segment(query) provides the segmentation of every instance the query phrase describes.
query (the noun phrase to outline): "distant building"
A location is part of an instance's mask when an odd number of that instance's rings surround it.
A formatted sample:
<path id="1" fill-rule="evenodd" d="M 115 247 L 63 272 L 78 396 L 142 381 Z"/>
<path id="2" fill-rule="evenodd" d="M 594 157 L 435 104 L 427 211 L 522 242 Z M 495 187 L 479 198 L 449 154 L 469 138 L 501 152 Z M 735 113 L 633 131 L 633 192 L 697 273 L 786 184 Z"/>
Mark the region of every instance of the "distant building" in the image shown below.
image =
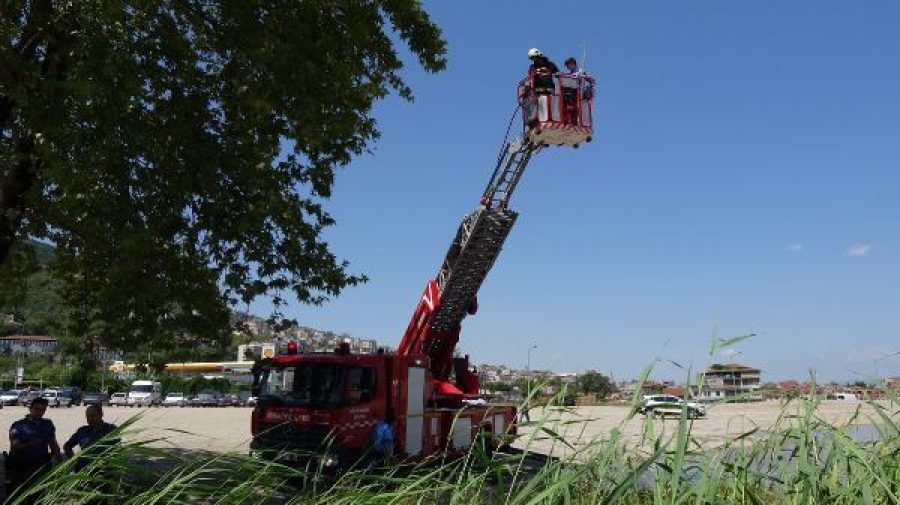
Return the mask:
<path id="1" fill-rule="evenodd" d="M 251 343 L 239 345 L 238 348 L 236 360 L 240 362 L 245 361 L 252 361 L 256 359 L 261 359 L 274 357 L 276 353 L 276 347 L 274 343 L 270 342 L 249 342 Z"/>
<path id="2" fill-rule="evenodd" d="M 680 386 L 668 386 L 663 389 L 662 394 L 664 395 L 675 396 L 681 398 L 683 398 L 685 394 L 685 389 Z"/>
<path id="3" fill-rule="evenodd" d="M 758 391 L 761 384 L 761 370 L 738 364 L 713 364 L 702 375 L 701 385 L 697 394 L 697 399 L 710 401 L 736 397 L 743 400 L 761 400 L 762 396 Z"/>
<path id="4" fill-rule="evenodd" d="M 351 347 L 354 352 L 365 353 L 374 353 L 377 349 L 378 344 L 376 340 L 372 339 L 357 339 L 351 342 Z"/>
<path id="5" fill-rule="evenodd" d="M 100 346 L 100 347 L 95 348 L 94 353 L 95 358 L 102 363 L 111 363 L 111 362 L 123 360 L 124 354 L 122 351 L 108 348 Z"/>
<path id="6" fill-rule="evenodd" d="M 894 377 L 888 378 L 885 382 L 885 388 L 895 391 L 900 392 L 900 377 Z"/>
<path id="7" fill-rule="evenodd" d="M 11 336 L 0 337 L 0 352 L 7 352 L 15 354 L 21 354 L 25 353 L 32 354 L 51 354 L 56 352 L 58 346 L 58 342 L 57 338 L 48 336 L 11 335 Z"/>
<path id="8" fill-rule="evenodd" d="M 657 382 L 652 380 L 638 381 L 640 380 L 632 380 L 621 385 L 619 389 L 627 392 L 632 395 L 637 395 L 639 396 L 653 394 L 660 394 L 668 387 L 674 387 L 674 382 L 670 381 Z"/>

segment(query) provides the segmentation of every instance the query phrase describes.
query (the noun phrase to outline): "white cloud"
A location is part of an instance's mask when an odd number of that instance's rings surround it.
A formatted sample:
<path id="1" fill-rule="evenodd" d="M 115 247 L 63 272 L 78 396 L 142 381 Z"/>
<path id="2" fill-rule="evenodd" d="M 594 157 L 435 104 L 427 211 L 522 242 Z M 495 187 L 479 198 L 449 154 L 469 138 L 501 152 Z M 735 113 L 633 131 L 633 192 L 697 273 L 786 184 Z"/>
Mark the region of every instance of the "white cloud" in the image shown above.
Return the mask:
<path id="1" fill-rule="evenodd" d="M 804 243 L 790 243 L 785 246 L 785 250 L 789 252 L 799 252 L 803 250 L 804 248 Z"/>
<path id="2" fill-rule="evenodd" d="M 868 254 L 872 250 L 872 246 L 869 244 L 856 244 L 849 247 L 846 253 L 848 256 L 857 257 L 864 256 Z"/>

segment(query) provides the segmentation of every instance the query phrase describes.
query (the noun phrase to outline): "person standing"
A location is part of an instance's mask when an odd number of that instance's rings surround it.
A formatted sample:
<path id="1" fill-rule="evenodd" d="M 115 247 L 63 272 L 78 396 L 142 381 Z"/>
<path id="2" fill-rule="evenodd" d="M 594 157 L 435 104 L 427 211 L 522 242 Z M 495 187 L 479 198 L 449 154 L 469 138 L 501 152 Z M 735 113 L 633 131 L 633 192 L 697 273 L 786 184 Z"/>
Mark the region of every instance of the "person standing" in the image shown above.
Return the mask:
<path id="1" fill-rule="evenodd" d="M 88 406 L 85 410 L 85 416 L 87 424 L 79 428 L 69 439 L 64 445 L 63 448 L 66 457 L 70 458 L 74 456 L 74 447 L 79 446 L 82 453 L 90 446 L 116 429 L 116 425 L 104 422 L 103 419 L 103 411 L 101 406 L 95 404 Z M 87 462 L 82 462 L 82 466 Z"/>
<path id="2" fill-rule="evenodd" d="M 383 419 L 379 420 L 376 424 L 373 431 L 373 443 L 372 447 L 377 465 L 385 466 L 391 462 L 394 450 L 394 440 L 393 425 L 394 417 L 393 410 L 388 408 Z"/>
<path id="3" fill-rule="evenodd" d="M 568 75 L 561 79 L 563 92 L 565 110 L 564 119 L 570 124 L 579 124 L 580 115 L 579 110 L 578 96 L 579 90 L 582 92 L 582 99 L 586 99 L 585 94 L 587 90 L 584 79 L 585 75 L 584 71 L 577 66 L 577 62 L 574 57 L 568 57 L 564 63 Z"/>
<path id="4" fill-rule="evenodd" d="M 60 458 L 60 448 L 56 438 L 55 425 L 48 419 L 44 419 L 48 403 L 46 399 L 39 397 L 33 399 L 29 407 L 29 413 L 22 419 L 13 423 L 9 429 L 10 445 L 10 451 L 7 460 L 7 470 L 10 476 L 11 488 L 10 495 L 31 478 L 38 478 L 51 467 L 52 463 Z"/>
<path id="5" fill-rule="evenodd" d="M 533 48 L 528 51 L 528 56 L 532 63 L 529 69 L 529 74 L 532 78 L 534 85 L 534 92 L 538 94 L 552 94 L 554 87 L 553 78 L 559 71 L 558 67 L 551 61 L 537 48 Z"/>

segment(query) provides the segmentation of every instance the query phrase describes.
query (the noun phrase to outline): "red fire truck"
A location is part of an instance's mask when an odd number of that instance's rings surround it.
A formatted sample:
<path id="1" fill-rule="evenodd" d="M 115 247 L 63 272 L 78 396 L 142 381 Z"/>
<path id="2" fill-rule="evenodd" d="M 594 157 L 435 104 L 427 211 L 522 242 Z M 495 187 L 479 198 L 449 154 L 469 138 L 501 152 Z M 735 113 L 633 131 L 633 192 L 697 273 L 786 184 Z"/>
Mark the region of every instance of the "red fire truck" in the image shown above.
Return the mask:
<path id="1" fill-rule="evenodd" d="M 310 454 L 326 466 L 347 466 L 365 455 L 371 445 L 373 430 L 378 420 L 391 419 L 395 438 L 395 454 L 403 459 L 417 459 L 440 453 L 452 455 L 465 452 L 477 440 L 498 441 L 500 433 L 515 434 L 515 407 L 493 406 L 471 401 L 479 392 L 479 378 L 466 357 L 454 357 L 463 318 L 477 310 L 476 294 L 499 253 L 518 215 L 507 205 L 531 158 L 550 144 L 576 146 L 590 139 L 593 132 L 591 120 L 593 81 L 585 75 L 559 74 L 553 76 L 555 88 L 537 93 L 529 77 L 518 86 L 518 101 L 523 110 L 523 136 L 515 142 L 506 142 L 477 208 L 463 219 L 436 277 L 428 282 L 396 352 L 353 354 L 346 343 L 331 353 L 299 353 L 297 343 L 288 343 L 286 353 L 258 363 L 254 370 L 254 388 L 258 401 L 252 415 L 252 453 L 286 459 L 308 460 Z"/>

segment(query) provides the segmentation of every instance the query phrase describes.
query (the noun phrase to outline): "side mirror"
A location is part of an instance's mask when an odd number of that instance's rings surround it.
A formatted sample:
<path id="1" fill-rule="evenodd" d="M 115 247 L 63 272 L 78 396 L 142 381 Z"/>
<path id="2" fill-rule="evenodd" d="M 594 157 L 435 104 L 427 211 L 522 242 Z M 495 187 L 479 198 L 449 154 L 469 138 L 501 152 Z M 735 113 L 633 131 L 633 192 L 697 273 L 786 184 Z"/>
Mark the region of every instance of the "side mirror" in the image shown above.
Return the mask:
<path id="1" fill-rule="evenodd" d="M 257 361 L 252 368 L 253 382 L 251 389 L 252 396 L 259 397 L 261 390 L 261 379 L 264 372 L 268 370 L 268 365 L 272 362 L 271 357 Z"/>

